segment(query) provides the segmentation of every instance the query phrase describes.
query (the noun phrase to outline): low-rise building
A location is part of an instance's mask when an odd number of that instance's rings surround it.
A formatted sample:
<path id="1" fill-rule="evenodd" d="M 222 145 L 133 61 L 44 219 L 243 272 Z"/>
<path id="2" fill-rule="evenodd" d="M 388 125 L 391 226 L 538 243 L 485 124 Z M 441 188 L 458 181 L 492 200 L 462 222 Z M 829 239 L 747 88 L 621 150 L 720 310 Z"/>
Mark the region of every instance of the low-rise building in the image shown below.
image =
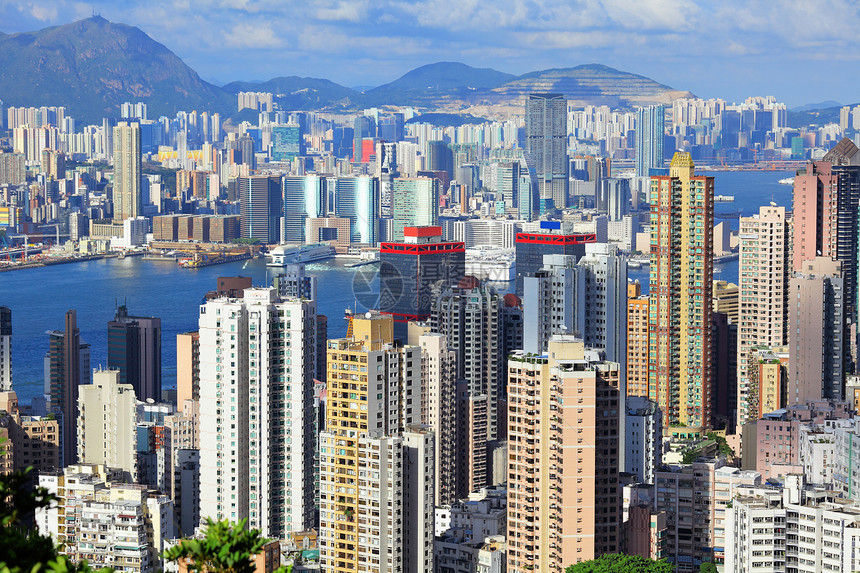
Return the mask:
<path id="1" fill-rule="evenodd" d="M 41 535 L 50 535 L 61 551 L 75 563 L 85 560 L 94 568 L 111 567 L 128 573 L 146 573 L 160 570 L 163 565 L 161 557 L 165 539 L 175 538 L 173 502 L 166 496 L 142 486 L 122 483 L 123 470 L 108 468 L 102 465 L 82 464 L 67 467 L 63 471 L 45 472 L 39 476 L 39 484 L 57 497 L 57 504 L 36 511 L 36 523 Z"/>
<path id="2" fill-rule="evenodd" d="M 823 572 L 848 573 L 860 570 L 860 553 L 856 550 L 860 542 L 860 508 L 853 501 L 838 497 L 836 493 L 825 488 L 806 486 L 803 474 L 788 475 L 782 488 L 756 486 L 737 496 L 727 510 L 726 529 L 727 533 L 725 573 L 755 573 L 785 571 L 800 573 Z"/>

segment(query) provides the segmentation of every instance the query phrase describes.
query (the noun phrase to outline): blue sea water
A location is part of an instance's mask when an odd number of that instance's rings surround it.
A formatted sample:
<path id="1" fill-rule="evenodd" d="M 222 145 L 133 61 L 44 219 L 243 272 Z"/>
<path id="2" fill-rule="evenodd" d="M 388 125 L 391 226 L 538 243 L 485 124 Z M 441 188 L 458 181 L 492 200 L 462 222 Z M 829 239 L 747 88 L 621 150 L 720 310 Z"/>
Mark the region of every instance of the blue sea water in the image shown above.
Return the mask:
<path id="1" fill-rule="evenodd" d="M 47 330 L 63 329 L 65 311 L 75 309 L 82 340 L 91 345 L 91 363 L 94 368 L 107 363 L 107 323 L 114 318 L 116 304 L 126 304 L 131 315 L 156 316 L 162 318 L 163 387 L 174 387 L 176 375 L 176 333 L 197 330 L 198 309 L 206 292 L 214 290 L 218 276 L 251 276 L 255 286 L 269 285 L 277 269 L 267 268 L 262 258 L 195 269 L 184 269 L 171 262 L 146 261 L 138 256 L 122 259 L 105 259 L 0 273 L 0 305 L 11 307 L 13 323 L 13 386 L 23 404 L 43 392 L 43 359 L 48 348 Z M 318 277 L 319 301 L 318 312 L 329 317 L 329 335 L 335 337 L 345 335 L 344 309 L 356 306 L 360 312 L 368 309 L 353 294 L 353 280 L 361 270 L 374 267 L 346 268 L 347 261 L 335 259 L 306 265 L 307 272 Z"/>
<path id="2" fill-rule="evenodd" d="M 157 316 L 162 319 L 163 385 L 170 388 L 176 382 L 176 334 L 197 329 L 198 308 L 205 293 L 215 288 L 217 276 L 251 276 L 255 285 L 269 285 L 273 273 L 261 259 L 231 263 L 197 269 L 183 269 L 172 263 L 141 260 L 138 256 L 121 259 L 108 259 L 0 273 L 0 305 L 11 307 L 13 315 L 13 385 L 23 404 L 43 392 L 43 360 L 48 344 L 46 331 L 63 328 L 65 311 L 75 308 L 82 339 L 92 346 L 92 366 L 106 365 L 107 322 L 113 318 L 117 304 L 127 304 L 130 315 Z M 361 313 L 374 304 L 366 295 L 375 266 L 348 268 L 342 259 L 308 264 L 307 272 L 318 277 L 318 312 L 329 316 L 329 337 L 345 335 L 344 309 L 354 306 Z M 716 212 L 739 210 L 745 216 L 757 212 L 759 207 L 771 201 L 790 207 L 792 188 L 777 182 L 793 173 L 767 172 L 714 172 L 717 194 L 736 196 L 735 203 L 717 203 Z M 715 278 L 737 282 L 738 264 L 736 260 L 716 266 L 720 271 Z M 630 270 L 630 278 L 639 279 L 647 292 L 648 272 L 646 268 Z M 738 220 L 728 220 L 731 227 L 737 230 Z"/>

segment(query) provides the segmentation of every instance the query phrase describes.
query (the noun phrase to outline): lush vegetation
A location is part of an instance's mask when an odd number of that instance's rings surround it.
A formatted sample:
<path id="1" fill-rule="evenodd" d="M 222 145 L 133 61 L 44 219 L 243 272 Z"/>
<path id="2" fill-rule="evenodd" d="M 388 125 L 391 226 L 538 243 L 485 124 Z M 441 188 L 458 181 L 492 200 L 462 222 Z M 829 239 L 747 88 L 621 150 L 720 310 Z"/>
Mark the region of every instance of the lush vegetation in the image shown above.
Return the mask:
<path id="1" fill-rule="evenodd" d="M 247 520 L 243 520 L 238 523 L 232 523 L 226 520 L 218 521 L 207 518 L 205 533 L 201 539 L 186 539 L 164 552 L 164 556 L 167 561 L 185 560 L 190 571 L 202 573 L 254 573 L 256 567 L 250 558 L 261 551 L 269 541 L 261 536 L 261 532 L 255 529 L 251 530 L 246 529 Z M 281 567 L 277 573 L 287 573 L 287 568 Z"/>
<path id="2" fill-rule="evenodd" d="M 718 450 L 718 454 L 725 457 L 730 461 L 735 458 L 735 452 L 727 443 L 725 437 L 715 432 L 708 432 L 706 435 L 708 439 L 711 439 L 717 442 Z"/>
<path id="3" fill-rule="evenodd" d="M 579 563 L 568 567 L 565 573 L 674 573 L 673 567 L 665 561 L 657 561 L 639 556 L 634 556 L 618 554 L 608 554 L 593 560 Z"/>

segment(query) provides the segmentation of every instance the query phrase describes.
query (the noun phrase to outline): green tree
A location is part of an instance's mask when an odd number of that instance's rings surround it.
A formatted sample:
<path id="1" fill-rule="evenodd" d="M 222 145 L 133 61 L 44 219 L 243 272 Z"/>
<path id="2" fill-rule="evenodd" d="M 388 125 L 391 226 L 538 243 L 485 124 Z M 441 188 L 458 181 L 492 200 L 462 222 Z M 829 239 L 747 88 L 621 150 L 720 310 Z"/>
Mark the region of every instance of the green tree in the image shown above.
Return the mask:
<path id="1" fill-rule="evenodd" d="M 710 562 L 705 562 L 700 565 L 699 573 L 718 573 L 717 566 Z"/>
<path id="2" fill-rule="evenodd" d="M 726 438 L 714 432 L 709 432 L 705 435 L 710 439 L 716 441 L 718 446 L 718 453 L 723 456 L 724 456 L 730 461 L 734 459 L 735 455 L 734 451 L 727 443 Z"/>
<path id="3" fill-rule="evenodd" d="M 234 524 L 226 520 L 214 520 L 207 517 L 205 531 L 202 539 L 186 539 L 164 552 L 164 558 L 169 561 L 187 560 L 189 570 L 201 573 L 254 573 L 255 567 L 251 560 L 254 555 L 258 554 L 268 542 L 257 529 L 247 530 L 247 519 Z M 283 573 L 287 570 L 282 567 L 278 571 Z"/>
<path id="4" fill-rule="evenodd" d="M 639 556 L 616 554 L 607 554 L 593 560 L 579 563 L 567 567 L 565 573 L 674 573 L 673 567 L 665 561 L 657 561 Z"/>

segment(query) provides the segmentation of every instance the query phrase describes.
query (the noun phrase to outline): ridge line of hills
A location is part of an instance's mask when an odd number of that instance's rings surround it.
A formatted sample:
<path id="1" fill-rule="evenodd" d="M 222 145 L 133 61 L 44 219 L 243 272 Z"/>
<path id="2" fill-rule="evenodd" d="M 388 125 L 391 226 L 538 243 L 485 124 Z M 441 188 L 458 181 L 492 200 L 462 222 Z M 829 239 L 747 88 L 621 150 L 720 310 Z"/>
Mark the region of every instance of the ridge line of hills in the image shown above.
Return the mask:
<path id="1" fill-rule="evenodd" d="M 562 92 L 575 105 L 608 105 L 617 109 L 666 102 L 692 94 L 674 89 L 646 77 L 595 64 L 535 71 L 518 76 L 489 68 L 477 68 L 458 62 L 441 62 L 421 66 L 388 83 L 361 92 L 326 79 L 284 75 L 264 82 L 233 81 L 220 87 L 205 81 L 175 54 L 136 27 L 95 17 L 31 32 L 0 35 L 0 99 L 7 106 L 65 106 L 71 116 L 85 123 L 95 123 L 103 117 L 117 117 L 123 101 L 144 101 L 152 117 L 175 114 L 179 109 L 218 112 L 227 117 L 236 114 L 236 94 L 242 91 L 272 92 L 282 110 L 351 110 L 389 105 L 418 107 L 446 113 L 461 113 L 479 116 L 521 113 L 522 99 L 534 91 Z"/>

